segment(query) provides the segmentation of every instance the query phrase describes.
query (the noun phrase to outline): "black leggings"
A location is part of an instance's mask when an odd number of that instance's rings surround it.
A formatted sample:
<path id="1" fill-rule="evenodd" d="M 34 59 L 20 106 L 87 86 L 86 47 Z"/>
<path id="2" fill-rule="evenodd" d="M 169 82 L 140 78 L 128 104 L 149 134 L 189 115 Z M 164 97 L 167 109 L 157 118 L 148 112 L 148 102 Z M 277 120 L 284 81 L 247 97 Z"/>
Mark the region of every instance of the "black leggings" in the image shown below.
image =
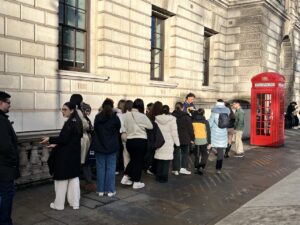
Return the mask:
<path id="1" fill-rule="evenodd" d="M 126 146 L 128 152 L 130 156 L 130 160 L 125 170 L 125 174 L 129 176 L 133 182 L 139 182 L 141 178 L 143 166 L 144 164 L 144 159 L 147 148 L 147 140 L 145 139 L 127 139 Z"/>

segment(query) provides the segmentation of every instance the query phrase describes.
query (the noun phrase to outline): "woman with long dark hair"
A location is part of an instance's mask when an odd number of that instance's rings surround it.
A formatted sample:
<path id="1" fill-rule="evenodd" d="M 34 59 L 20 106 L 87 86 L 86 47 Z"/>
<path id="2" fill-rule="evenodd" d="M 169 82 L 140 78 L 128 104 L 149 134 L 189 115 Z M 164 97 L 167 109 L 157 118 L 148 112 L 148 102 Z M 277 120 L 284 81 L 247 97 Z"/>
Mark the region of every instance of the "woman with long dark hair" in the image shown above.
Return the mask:
<path id="1" fill-rule="evenodd" d="M 121 181 L 121 183 L 125 185 L 129 185 L 133 184 L 133 189 L 143 188 L 146 185 L 140 181 L 143 167 L 144 159 L 147 149 L 147 138 L 146 129 L 152 129 L 153 127 L 151 122 L 144 113 L 144 103 L 142 99 L 136 99 L 133 104 L 133 110 L 127 112 L 124 116 L 124 126 L 126 131 L 127 137 L 126 147 L 128 151 L 130 156 L 130 160 L 125 170 L 124 175 Z"/>
<path id="2" fill-rule="evenodd" d="M 54 202 L 50 204 L 50 208 L 58 210 L 63 210 L 65 202 L 66 195 L 67 193 L 67 198 L 70 205 L 74 209 L 79 209 L 80 191 L 79 179 L 80 169 L 80 162 L 81 140 L 83 132 L 82 122 L 77 113 L 76 108 L 74 104 L 70 102 L 66 102 L 63 106 L 61 110 L 63 115 L 67 120 L 64 125 L 58 137 L 43 137 L 41 143 L 48 143 L 50 148 L 53 148 L 54 159 L 53 176 L 56 196 Z"/>
<path id="3" fill-rule="evenodd" d="M 97 191 L 100 197 L 106 194 L 110 197 L 114 196 L 116 194 L 115 185 L 116 158 L 116 154 L 120 147 L 119 132 L 120 134 L 121 123 L 118 117 L 114 111 L 113 113 L 113 101 L 110 99 L 106 99 L 102 105 L 102 111 L 96 116 L 94 124 L 94 131 L 93 146 L 96 152 L 97 183 Z"/>

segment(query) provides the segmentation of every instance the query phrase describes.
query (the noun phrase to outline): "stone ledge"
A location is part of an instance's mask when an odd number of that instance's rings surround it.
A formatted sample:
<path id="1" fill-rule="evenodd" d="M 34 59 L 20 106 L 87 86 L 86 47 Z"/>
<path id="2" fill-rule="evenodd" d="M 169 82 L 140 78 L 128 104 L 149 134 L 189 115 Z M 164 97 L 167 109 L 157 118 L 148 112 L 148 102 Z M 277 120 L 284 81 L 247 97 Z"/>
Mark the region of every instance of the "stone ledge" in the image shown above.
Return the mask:
<path id="1" fill-rule="evenodd" d="M 179 84 L 177 83 L 172 83 L 161 81 L 152 81 L 148 84 L 151 86 L 155 87 L 170 88 L 177 88 Z"/>
<path id="2" fill-rule="evenodd" d="M 67 79 L 80 80 L 90 81 L 103 82 L 109 81 L 110 77 L 108 76 L 97 76 L 90 74 L 92 73 L 81 72 L 73 71 L 59 70 L 58 73 L 58 78 L 63 78 Z"/>
<path id="3" fill-rule="evenodd" d="M 22 132 L 18 132 L 17 135 L 18 139 L 18 143 L 31 142 L 39 141 L 42 138 L 40 137 L 49 136 L 57 136 L 59 134 L 60 130 L 44 130 L 42 131 L 38 131 Z"/>

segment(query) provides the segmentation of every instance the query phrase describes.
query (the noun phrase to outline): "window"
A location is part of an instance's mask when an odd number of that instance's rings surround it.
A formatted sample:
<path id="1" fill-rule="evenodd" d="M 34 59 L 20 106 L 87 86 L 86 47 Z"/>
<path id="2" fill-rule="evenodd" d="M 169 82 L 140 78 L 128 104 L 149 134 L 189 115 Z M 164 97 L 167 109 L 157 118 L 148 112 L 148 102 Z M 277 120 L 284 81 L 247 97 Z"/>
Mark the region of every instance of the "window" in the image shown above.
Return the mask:
<path id="1" fill-rule="evenodd" d="M 158 16 L 158 15 L 154 14 L 152 15 L 151 30 L 151 79 L 154 80 L 163 80 L 163 61 L 164 53 L 163 49 L 164 45 L 164 18 Z"/>
<path id="2" fill-rule="evenodd" d="M 87 28 L 86 23 L 87 17 L 86 4 L 87 0 L 60 0 L 59 3 L 59 65 L 60 69 L 72 70 L 83 71 L 87 71 Z"/>
<path id="3" fill-rule="evenodd" d="M 205 27 L 204 34 L 203 52 L 203 63 L 204 67 L 203 72 L 203 81 L 202 85 L 204 86 L 208 86 L 209 84 L 209 67 L 210 49 L 210 37 L 218 33 L 210 29 L 206 28 Z"/>

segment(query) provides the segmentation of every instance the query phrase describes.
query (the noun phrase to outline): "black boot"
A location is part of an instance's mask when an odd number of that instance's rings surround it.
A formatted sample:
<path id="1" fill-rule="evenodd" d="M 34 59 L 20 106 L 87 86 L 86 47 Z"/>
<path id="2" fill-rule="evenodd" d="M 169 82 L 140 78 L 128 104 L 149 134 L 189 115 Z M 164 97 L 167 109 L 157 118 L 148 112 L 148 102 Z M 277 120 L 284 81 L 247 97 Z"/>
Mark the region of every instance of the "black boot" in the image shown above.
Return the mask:
<path id="1" fill-rule="evenodd" d="M 224 158 L 229 158 L 229 152 L 231 148 L 231 146 L 229 143 L 225 151 Z"/>

